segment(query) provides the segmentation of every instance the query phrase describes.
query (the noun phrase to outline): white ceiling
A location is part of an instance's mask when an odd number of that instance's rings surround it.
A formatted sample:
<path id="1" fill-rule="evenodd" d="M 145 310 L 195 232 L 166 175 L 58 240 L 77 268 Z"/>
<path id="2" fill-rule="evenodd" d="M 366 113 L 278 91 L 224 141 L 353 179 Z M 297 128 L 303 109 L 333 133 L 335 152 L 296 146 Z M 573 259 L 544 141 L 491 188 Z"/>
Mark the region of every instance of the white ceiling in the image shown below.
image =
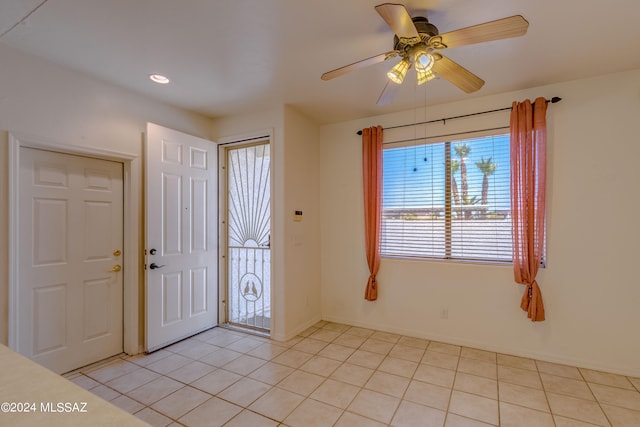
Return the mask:
<path id="1" fill-rule="evenodd" d="M 523 15 L 530 23 L 528 33 L 522 37 L 444 50 L 445 54 L 485 80 L 485 87 L 473 94 L 465 94 L 445 80 L 438 79 L 418 88 L 409 75 L 391 106 L 377 107 L 376 101 L 385 84 L 390 63 L 381 63 L 329 81 L 321 81 L 320 76 L 323 72 L 393 49 L 393 34 L 373 8 L 382 0 L 0 0 L 0 42 L 78 70 L 167 103 L 215 117 L 262 110 L 287 103 L 321 123 L 335 122 L 403 110 L 427 103 L 436 104 L 613 72 L 640 68 L 640 2 L 633 0 L 420 0 L 408 0 L 404 3 L 411 16 L 426 15 L 441 33 L 517 14 Z M 150 73 L 164 73 L 172 79 L 171 85 L 161 86 L 147 80 Z"/>

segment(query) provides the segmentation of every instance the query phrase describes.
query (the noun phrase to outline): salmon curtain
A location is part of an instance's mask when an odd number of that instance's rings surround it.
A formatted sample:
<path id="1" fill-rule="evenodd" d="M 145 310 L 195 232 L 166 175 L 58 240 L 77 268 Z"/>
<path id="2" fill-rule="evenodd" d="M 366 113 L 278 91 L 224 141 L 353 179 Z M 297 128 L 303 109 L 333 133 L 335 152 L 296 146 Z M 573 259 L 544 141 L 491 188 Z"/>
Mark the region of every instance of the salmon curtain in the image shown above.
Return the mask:
<path id="1" fill-rule="evenodd" d="M 380 239 L 382 192 L 382 144 L 383 130 L 381 126 L 362 129 L 362 148 L 364 204 L 365 240 L 367 261 L 370 273 L 365 292 L 365 299 L 369 301 L 376 301 L 378 292 L 378 285 L 376 277 L 380 263 Z"/>
<path id="2" fill-rule="evenodd" d="M 511 203 L 513 246 L 513 262 L 515 282 L 527 286 L 521 301 L 521 307 L 532 321 L 544 321 L 545 315 L 541 292 L 536 279 L 537 272 L 543 256 L 545 227 L 546 167 L 546 111 L 547 103 L 544 98 L 537 98 L 532 106 L 530 99 L 520 103 L 513 101 L 510 122 L 511 156 Z"/>

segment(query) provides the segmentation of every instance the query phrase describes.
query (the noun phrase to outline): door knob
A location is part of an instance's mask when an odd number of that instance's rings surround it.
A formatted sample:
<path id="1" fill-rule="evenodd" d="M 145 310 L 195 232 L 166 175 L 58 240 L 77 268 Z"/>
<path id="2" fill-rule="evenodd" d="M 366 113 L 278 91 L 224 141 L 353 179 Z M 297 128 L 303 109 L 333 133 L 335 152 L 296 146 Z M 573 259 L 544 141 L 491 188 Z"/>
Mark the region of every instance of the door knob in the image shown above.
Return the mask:
<path id="1" fill-rule="evenodd" d="M 163 267 L 166 265 L 158 265 L 155 263 L 151 263 L 150 265 L 150 269 L 158 269 Z"/>
<path id="2" fill-rule="evenodd" d="M 117 272 L 121 271 L 122 267 L 120 265 L 116 264 L 111 270 L 108 271 L 113 272 Z"/>

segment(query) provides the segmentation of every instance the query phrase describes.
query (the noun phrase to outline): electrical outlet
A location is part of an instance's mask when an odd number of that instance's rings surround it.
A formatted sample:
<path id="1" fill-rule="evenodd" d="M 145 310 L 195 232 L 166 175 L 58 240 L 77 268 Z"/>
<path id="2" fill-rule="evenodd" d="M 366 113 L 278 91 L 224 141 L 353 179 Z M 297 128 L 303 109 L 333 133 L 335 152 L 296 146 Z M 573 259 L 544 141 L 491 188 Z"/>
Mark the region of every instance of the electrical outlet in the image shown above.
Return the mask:
<path id="1" fill-rule="evenodd" d="M 448 319 L 448 308 L 446 307 L 441 307 L 440 312 L 440 318 L 443 319 Z"/>

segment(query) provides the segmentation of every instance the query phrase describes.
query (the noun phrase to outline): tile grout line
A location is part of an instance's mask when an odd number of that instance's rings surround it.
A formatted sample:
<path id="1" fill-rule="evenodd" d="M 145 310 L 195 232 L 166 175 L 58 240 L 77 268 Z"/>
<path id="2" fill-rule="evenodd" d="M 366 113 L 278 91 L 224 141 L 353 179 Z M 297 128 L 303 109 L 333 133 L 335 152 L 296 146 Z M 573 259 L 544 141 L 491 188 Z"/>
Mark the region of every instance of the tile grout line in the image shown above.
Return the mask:
<path id="1" fill-rule="evenodd" d="M 551 417 L 552 422 L 555 427 L 557 427 L 557 425 L 551 405 L 549 399 L 544 382 L 541 375 L 540 368 L 536 360 L 534 360 L 534 365 L 536 368 L 536 372 L 542 388 L 547 406 L 549 409 L 549 413 Z"/>
<path id="2" fill-rule="evenodd" d="M 447 407 L 445 413 L 444 425 L 446 425 L 447 419 L 449 416 L 450 412 L 449 410 L 451 406 L 451 401 L 453 397 L 453 392 L 455 384 L 455 380 L 457 376 L 459 365 L 460 367 L 460 360 L 461 358 L 459 354 L 458 357 L 454 373 L 454 377 L 452 385 L 449 394 L 449 398 L 447 403 Z M 429 347 L 428 345 L 425 351 L 425 354 Z"/>
<path id="3" fill-rule="evenodd" d="M 309 328 L 288 342 L 286 346 L 281 343 L 268 340 L 256 339 L 263 337 L 256 337 L 250 334 L 244 336 L 240 333 L 225 331 L 233 334 L 237 339 L 227 342 L 223 333 L 216 334 L 203 340 L 193 337 L 184 340 L 193 339 L 198 342 L 210 345 L 216 349 L 211 352 L 198 358 L 181 354 L 182 349 L 169 347 L 162 350 L 168 353 L 154 361 L 143 364 L 136 363 L 137 359 L 142 359 L 146 356 L 133 359 L 129 356 L 118 355 L 105 361 L 83 367 L 65 374 L 68 379 L 76 379 L 82 376 L 96 382 L 95 389 L 101 385 L 118 394 L 112 401 L 123 396 L 143 406 L 136 413 L 149 409 L 176 423 L 182 422 L 150 407 L 159 401 L 187 387 L 203 392 L 209 396 L 205 402 L 209 401 L 214 397 L 232 405 L 239 407 L 240 411 L 224 423 L 229 423 L 245 410 L 272 420 L 284 426 L 283 421 L 296 411 L 306 400 L 310 400 L 328 405 L 341 411 L 334 424 L 339 422 L 347 412 L 352 413 L 349 409 L 358 395 L 365 389 L 398 399 L 397 405 L 394 409 L 388 424 L 393 422 L 398 413 L 403 402 L 413 402 L 405 398 L 413 381 L 424 382 L 417 379 L 416 374 L 421 366 L 437 367 L 439 366 L 423 363 L 431 345 L 439 342 L 423 339 L 427 343 L 424 348 L 420 347 L 421 355 L 416 362 L 413 357 L 409 358 L 397 357 L 393 355 L 393 351 L 401 345 L 406 347 L 417 348 L 400 341 L 406 336 L 396 334 L 392 334 L 380 331 L 370 330 L 368 334 L 349 334 L 348 331 L 357 327 L 349 327 L 345 325 L 338 329 L 334 329 L 336 324 L 327 321 L 322 326 L 313 329 Z M 255 379 L 249 376 L 269 362 L 281 366 L 287 367 L 292 370 L 274 384 L 264 383 L 270 387 L 266 392 L 275 388 L 295 394 L 303 398 L 281 421 L 276 420 L 265 415 L 254 411 L 248 408 L 264 395 L 259 396 L 244 406 L 218 396 L 223 392 L 243 379 Z M 357 392 L 347 405 L 343 408 L 318 400 L 311 395 L 326 383 L 331 379 L 340 383 L 345 383 L 342 379 L 332 377 L 337 370 L 346 364 L 348 364 L 371 370 L 366 380 L 358 388 Z M 90 374 L 113 365 L 115 366 L 119 362 L 132 364 L 136 366 L 135 370 L 144 369 L 160 376 L 148 382 L 141 384 L 125 393 L 120 392 L 106 383 L 127 375 L 127 372 L 112 378 L 107 379 L 103 382 L 95 379 Z M 322 380 L 307 394 L 300 391 L 293 391 L 280 387 L 283 382 L 297 372 L 315 375 L 319 375 L 312 371 L 302 370 L 303 366 L 316 357 L 323 357 L 337 362 L 337 367 L 327 374 L 320 374 Z M 147 405 L 130 396 L 129 393 L 159 378 L 166 378 L 181 384 L 180 388 Z M 232 373 L 239 376 L 237 380 L 223 388 L 215 394 L 203 390 L 192 384 L 207 375 L 218 370 Z M 398 396 L 379 391 L 375 388 L 370 389 L 366 386 L 377 373 L 396 376 L 408 381 L 402 393 Z M 448 389 L 449 394 L 445 411 L 426 404 L 414 402 L 416 404 L 444 412 L 443 424 L 445 426 L 450 413 L 453 394 L 461 365 L 463 355 L 470 356 L 464 352 L 464 348 L 475 349 L 468 347 L 455 345 L 458 349 L 457 358 L 453 372 L 453 381 Z M 170 376 L 171 373 L 183 368 L 194 362 L 198 362 L 210 366 L 213 370 L 189 382 L 184 379 L 177 379 Z M 394 359 L 417 364 L 410 377 L 400 374 L 395 371 L 379 370 L 385 361 Z M 228 370 L 225 366 L 244 356 L 260 359 L 263 363 L 250 371 L 241 373 Z M 148 366 L 175 355 L 190 360 L 186 363 L 164 373 L 156 371 Z M 230 351 L 234 351 L 240 355 L 233 359 L 226 362 L 220 366 L 201 361 L 208 355 L 224 349 Z M 556 425 L 556 420 L 550 404 L 549 395 L 550 391 L 542 380 L 542 371 L 538 359 L 525 359 L 533 361 L 537 375 L 553 425 Z M 359 351 L 366 351 L 380 356 L 381 358 L 374 368 L 369 368 L 370 365 L 354 363 L 348 360 Z M 290 349 L 310 356 L 299 366 L 293 362 L 289 364 L 273 361 Z M 597 406 L 604 416 L 609 426 L 613 425 L 612 421 L 602 407 L 602 404 L 593 391 L 593 385 L 600 385 L 600 381 L 596 383 L 588 382 L 584 373 L 580 368 L 570 366 L 578 370 L 582 382 L 586 384 Z M 502 413 L 500 407 L 502 401 L 500 397 L 501 383 L 498 373 L 499 368 L 504 365 L 498 362 L 499 354 L 495 352 L 489 352 L 496 355 L 495 363 L 496 375 L 496 402 L 498 409 L 498 424 L 502 422 Z M 261 357 L 249 354 L 264 344 L 280 347 L 285 349 L 272 357 L 273 352 L 268 351 Z M 232 349 L 234 343 L 246 338 L 254 339 L 261 343 L 253 347 L 249 346 L 245 348 L 239 346 L 240 350 Z M 627 376 L 622 375 L 630 385 L 629 388 L 606 384 L 602 385 L 640 393 L 636 384 Z M 369 339 L 390 345 L 383 354 L 384 346 L 372 352 L 370 347 L 365 346 Z M 322 342 L 323 346 L 316 349 L 311 342 L 309 347 L 301 346 L 297 348 L 293 348 L 306 339 Z M 335 358 L 320 354 L 332 345 L 340 346 L 333 349 L 339 352 Z M 362 338 L 362 341 L 357 346 L 340 344 L 339 342 L 349 342 L 346 336 Z M 555 391 L 553 393 L 582 400 L 588 400 L 573 394 Z M 325 339 L 319 340 L 312 335 L 316 333 L 324 330 L 331 333 L 324 335 Z M 505 381 L 507 383 L 535 390 L 537 388 L 515 382 Z M 478 355 L 478 357 L 465 357 L 465 359 L 483 362 L 489 362 Z M 534 408 L 515 403 L 515 406 L 546 413 L 547 412 Z M 545 375 L 551 375 L 570 380 L 574 378 L 545 372 Z M 201 403 L 178 418 L 183 418 L 204 403 Z M 430 350 L 440 354 L 449 354 L 440 348 Z M 475 373 L 466 373 L 472 377 L 487 378 Z M 220 344 L 214 344 L 216 338 L 225 342 L 224 346 Z M 482 397 L 486 396 L 463 390 L 463 392 Z M 614 403 L 613 406 L 625 409 L 628 407 Z M 346 349 L 351 350 L 345 358 Z M 515 365 L 513 369 L 524 369 Z M 427 381 L 426 384 L 438 385 Z M 203 333 L 215 330 L 211 329 Z M 324 327 L 331 324 L 329 328 Z M 462 417 L 473 419 L 466 416 Z M 508 364 L 503 366 L 512 366 Z M 569 419 L 575 418 L 565 417 Z"/>

